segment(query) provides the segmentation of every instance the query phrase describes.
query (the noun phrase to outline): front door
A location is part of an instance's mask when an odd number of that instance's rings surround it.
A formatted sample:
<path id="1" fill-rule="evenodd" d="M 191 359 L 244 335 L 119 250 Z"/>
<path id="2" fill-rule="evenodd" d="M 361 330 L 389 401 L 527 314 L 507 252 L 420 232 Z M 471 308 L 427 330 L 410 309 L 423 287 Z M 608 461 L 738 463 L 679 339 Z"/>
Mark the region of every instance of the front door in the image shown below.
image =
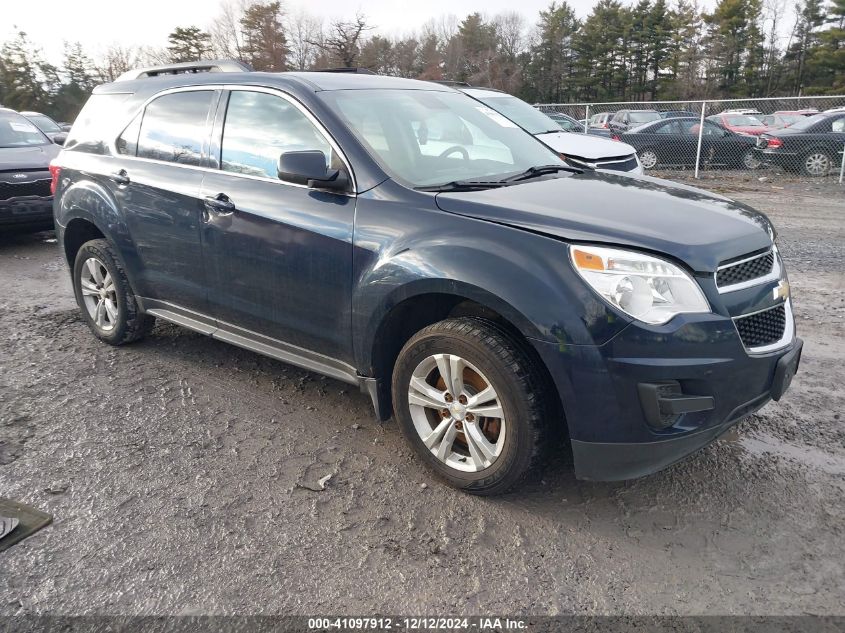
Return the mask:
<path id="1" fill-rule="evenodd" d="M 212 313 L 222 327 L 237 326 L 246 335 L 256 334 L 345 362 L 351 361 L 350 311 L 352 272 L 352 236 L 356 197 L 350 194 L 332 193 L 281 181 L 277 174 L 278 157 L 285 151 L 322 150 L 332 167 L 345 168 L 322 130 L 295 101 L 277 93 L 235 89 L 228 94 L 228 103 L 221 103 L 214 134 L 219 171 L 205 173 L 201 195 L 207 199 L 203 234 L 204 254 L 210 276 L 209 299 Z"/>

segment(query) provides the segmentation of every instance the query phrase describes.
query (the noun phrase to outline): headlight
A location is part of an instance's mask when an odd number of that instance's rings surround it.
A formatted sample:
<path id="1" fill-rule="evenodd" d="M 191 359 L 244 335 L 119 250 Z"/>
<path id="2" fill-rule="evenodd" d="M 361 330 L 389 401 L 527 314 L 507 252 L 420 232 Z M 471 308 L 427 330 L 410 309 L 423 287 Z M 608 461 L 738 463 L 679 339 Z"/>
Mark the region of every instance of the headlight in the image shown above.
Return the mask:
<path id="1" fill-rule="evenodd" d="M 678 314 L 710 312 L 710 307 L 699 286 L 686 272 L 671 262 L 639 252 L 611 248 L 575 245 L 570 247 L 571 260 L 582 278 L 606 301 L 638 320 L 652 324 L 664 324 Z"/>

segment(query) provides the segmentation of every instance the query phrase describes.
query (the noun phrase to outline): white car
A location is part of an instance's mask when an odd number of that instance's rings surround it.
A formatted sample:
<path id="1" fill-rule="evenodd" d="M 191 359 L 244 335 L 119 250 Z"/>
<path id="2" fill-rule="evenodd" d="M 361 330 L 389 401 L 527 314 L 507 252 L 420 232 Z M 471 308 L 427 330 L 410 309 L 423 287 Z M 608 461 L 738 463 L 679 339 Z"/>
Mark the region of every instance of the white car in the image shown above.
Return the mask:
<path id="1" fill-rule="evenodd" d="M 559 125 L 545 114 L 523 101 L 509 94 L 494 89 L 470 87 L 452 84 L 454 88 L 473 98 L 491 110 L 495 114 L 500 115 L 531 134 L 575 166 L 624 172 L 636 175 L 642 174 L 643 170 L 634 148 L 628 144 L 592 135 L 564 131 Z"/>

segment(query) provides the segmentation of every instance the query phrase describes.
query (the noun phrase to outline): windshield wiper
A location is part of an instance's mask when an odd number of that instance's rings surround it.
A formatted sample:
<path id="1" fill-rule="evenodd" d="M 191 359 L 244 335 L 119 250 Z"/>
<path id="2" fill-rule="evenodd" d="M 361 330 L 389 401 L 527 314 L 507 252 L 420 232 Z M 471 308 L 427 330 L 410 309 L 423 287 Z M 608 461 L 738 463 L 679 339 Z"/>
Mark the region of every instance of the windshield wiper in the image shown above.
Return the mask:
<path id="1" fill-rule="evenodd" d="M 578 174 L 584 173 L 584 170 L 573 166 L 556 164 L 551 164 L 547 165 L 535 166 L 529 168 L 524 171 L 509 177 L 500 182 L 508 184 L 563 171 Z"/>
<path id="2" fill-rule="evenodd" d="M 416 187 L 415 189 L 420 191 L 435 192 L 468 191 L 474 191 L 507 186 L 529 179 L 564 171 L 580 175 L 584 170 L 573 166 L 557 164 L 534 166 L 525 170 L 498 180 L 457 180 L 438 185 Z"/>
<path id="3" fill-rule="evenodd" d="M 415 189 L 419 191 L 434 192 L 461 191 L 474 191 L 505 186 L 510 183 L 503 180 L 457 180 L 438 185 L 416 187 Z"/>

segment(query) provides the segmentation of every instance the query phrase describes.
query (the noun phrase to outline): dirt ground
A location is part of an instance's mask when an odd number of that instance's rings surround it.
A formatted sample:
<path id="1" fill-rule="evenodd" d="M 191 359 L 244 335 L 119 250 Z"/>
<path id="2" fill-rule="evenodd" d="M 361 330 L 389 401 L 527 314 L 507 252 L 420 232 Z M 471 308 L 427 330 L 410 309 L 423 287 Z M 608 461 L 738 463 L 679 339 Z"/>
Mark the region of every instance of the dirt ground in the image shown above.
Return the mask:
<path id="1" fill-rule="evenodd" d="M 451 490 L 429 475 L 405 445 L 394 423 L 376 424 L 368 398 L 345 385 L 163 323 L 142 343 L 116 349 L 95 341 L 77 314 L 67 273 L 51 233 L 0 237 L 0 493 L 54 514 L 54 524 L 0 555 L 0 614 L 369 614 L 390 612 L 437 615 L 475 614 L 843 614 L 845 543 L 845 189 L 834 184 L 772 183 L 755 180 L 733 182 L 727 193 L 770 214 L 780 231 L 780 245 L 790 273 L 799 332 L 806 342 L 802 367 L 787 395 L 740 424 L 729 436 L 668 470 L 640 480 L 608 484 L 575 481 L 564 451 L 548 465 L 544 480 L 507 497 L 482 500 Z M 331 474 L 325 491 L 313 491 L 319 478 Z M 705 179 L 702 184 L 725 191 L 719 181 Z"/>

